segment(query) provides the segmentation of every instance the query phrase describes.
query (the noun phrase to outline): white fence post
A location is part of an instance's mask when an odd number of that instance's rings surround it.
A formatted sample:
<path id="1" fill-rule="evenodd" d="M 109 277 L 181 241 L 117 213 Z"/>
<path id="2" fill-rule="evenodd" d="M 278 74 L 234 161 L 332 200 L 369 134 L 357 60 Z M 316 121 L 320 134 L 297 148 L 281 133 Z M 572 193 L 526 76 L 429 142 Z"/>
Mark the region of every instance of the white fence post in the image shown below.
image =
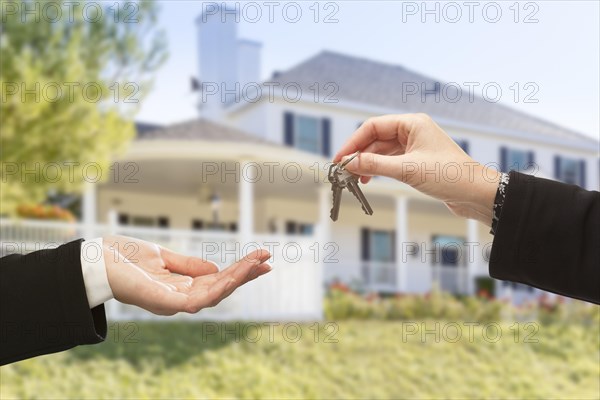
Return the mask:
<path id="1" fill-rule="evenodd" d="M 396 198 L 396 254 L 397 282 L 396 288 L 399 292 L 404 293 L 409 290 L 408 283 L 408 270 L 407 261 L 405 260 L 404 245 L 407 241 L 408 231 L 408 199 L 405 195 L 401 195 Z"/>
<path id="2" fill-rule="evenodd" d="M 82 204 L 82 210 L 83 234 L 85 239 L 89 240 L 93 239 L 96 234 L 95 230 L 97 223 L 96 212 L 97 214 L 96 199 L 96 185 L 90 182 L 86 182 L 83 195 Z"/>

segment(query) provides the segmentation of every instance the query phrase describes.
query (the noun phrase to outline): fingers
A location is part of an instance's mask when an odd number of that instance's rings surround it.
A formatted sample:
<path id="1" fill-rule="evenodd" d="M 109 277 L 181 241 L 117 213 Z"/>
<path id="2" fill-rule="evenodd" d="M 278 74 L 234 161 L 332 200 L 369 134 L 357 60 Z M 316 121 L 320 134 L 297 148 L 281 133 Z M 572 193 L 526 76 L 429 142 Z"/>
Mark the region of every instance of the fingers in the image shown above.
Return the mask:
<path id="1" fill-rule="evenodd" d="M 384 141 L 377 140 L 366 147 L 362 152 L 365 153 L 375 153 L 385 155 L 403 154 L 405 149 L 396 139 Z"/>
<path id="2" fill-rule="evenodd" d="M 222 276 L 220 278 L 224 276 L 230 276 L 236 279 L 240 279 L 246 277 L 252 268 L 266 262 L 270 257 L 270 253 L 265 250 L 260 249 L 252 252 L 248 254 L 241 259 L 225 269 L 218 274 Z"/>
<path id="3" fill-rule="evenodd" d="M 401 162 L 399 159 L 400 156 L 390 156 L 371 153 L 361 153 L 345 166 L 346 170 L 354 174 L 364 176 L 386 176 L 394 178 L 398 178 L 400 175 Z M 344 160 L 347 156 L 341 159 Z"/>
<path id="4" fill-rule="evenodd" d="M 165 263 L 167 269 L 172 272 L 193 277 L 216 273 L 219 270 L 217 265 L 213 262 L 196 257 L 187 256 L 173 252 L 172 251 L 161 247 L 160 250 L 162 259 Z"/>
<path id="5" fill-rule="evenodd" d="M 370 118 L 358 128 L 347 142 L 341 148 L 334 158 L 334 162 L 339 162 L 343 156 L 351 154 L 357 151 L 364 151 L 369 145 L 377 140 L 386 141 L 397 140 L 398 143 L 406 143 L 408 135 L 413 128 L 414 123 L 416 119 L 414 114 L 405 114 L 401 115 L 387 115 Z"/>
<path id="6" fill-rule="evenodd" d="M 247 277 L 245 283 L 249 282 L 267 273 L 272 270 L 272 266 L 268 263 L 262 263 L 253 269 Z"/>
<path id="7" fill-rule="evenodd" d="M 265 262 L 270 258 L 269 252 L 262 250 L 256 250 L 243 258 L 226 269 L 217 274 L 217 280 L 207 287 L 203 286 L 200 280 L 200 285 L 199 290 L 192 290 L 189 296 L 189 301 L 185 308 L 185 312 L 196 313 L 202 308 L 213 307 L 229 295 L 241 285 L 269 272 L 272 267 Z M 197 279 L 203 280 L 203 277 Z"/>

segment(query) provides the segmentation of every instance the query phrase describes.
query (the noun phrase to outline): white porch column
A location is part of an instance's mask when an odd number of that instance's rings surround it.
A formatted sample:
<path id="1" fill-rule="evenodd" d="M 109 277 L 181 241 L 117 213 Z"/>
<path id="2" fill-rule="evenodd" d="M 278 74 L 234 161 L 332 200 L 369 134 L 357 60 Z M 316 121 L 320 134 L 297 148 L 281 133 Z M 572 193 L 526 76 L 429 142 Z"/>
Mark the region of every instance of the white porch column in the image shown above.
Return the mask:
<path id="1" fill-rule="evenodd" d="M 253 240 L 254 228 L 254 183 L 255 176 L 246 176 L 243 172 L 240 177 L 239 196 L 239 231 L 241 246 Z M 247 160 L 241 163 L 241 171 L 246 171 L 248 175 L 251 175 L 253 168 L 245 168 L 248 164 Z"/>
<path id="2" fill-rule="evenodd" d="M 87 182 L 85 184 L 82 201 L 82 220 L 84 229 L 83 230 L 83 235 L 85 239 L 90 240 L 94 238 L 96 234 L 95 228 L 97 223 L 97 202 L 96 197 L 97 195 L 95 183 Z"/>
<path id="3" fill-rule="evenodd" d="M 471 295 L 475 293 L 475 285 L 474 278 L 480 264 L 482 247 L 479 242 L 478 225 L 478 221 L 471 219 L 467 219 L 467 236 L 468 248 L 467 259 L 466 282 L 466 292 Z"/>
<path id="4" fill-rule="evenodd" d="M 318 189 L 319 211 L 319 218 L 317 234 L 316 238 L 318 243 L 319 249 L 318 253 L 320 257 L 314 267 L 316 268 L 315 275 L 315 282 L 317 286 L 316 293 L 316 299 L 317 303 L 315 306 L 319 313 L 316 317 L 320 319 L 324 318 L 324 307 L 323 300 L 325 295 L 324 290 L 325 277 L 324 270 L 325 266 L 323 257 L 326 244 L 332 241 L 330 212 L 332 204 L 331 188 L 327 185 L 323 185 Z"/>
<path id="5" fill-rule="evenodd" d="M 244 160 L 240 164 L 240 176 L 238 206 L 239 213 L 238 218 L 238 237 L 241 254 L 235 257 L 237 258 L 247 255 L 242 251 L 247 244 L 254 241 L 254 184 L 256 177 L 254 175 L 255 169 L 248 166 L 250 161 Z M 255 286 L 244 286 L 238 289 L 239 302 L 239 309 L 234 313 L 236 318 L 248 319 L 252 319 L 257 311 L 255 304 L 258 300 Z"/>
<path id="6" fill-rule="evenodd" d="M 404 243 L 407 243 L 408 231 L 408 197 L 401 195 L 396 198 L 396 236 L 395 240 L 396 254 L 397 286 L 399 292 L 408 292 L 408 271 L 407 258 L 404 252 L 405 248 Z"/>
<path id="7" fill-rule="evenodd" d="M 331 239 L 331 225 L 330 212 L 332 205 L 331 188 L 326 186 L 319 187 L 319 235 L 320 239 L 324 241 L 322 244 L 324 244 Z"/>

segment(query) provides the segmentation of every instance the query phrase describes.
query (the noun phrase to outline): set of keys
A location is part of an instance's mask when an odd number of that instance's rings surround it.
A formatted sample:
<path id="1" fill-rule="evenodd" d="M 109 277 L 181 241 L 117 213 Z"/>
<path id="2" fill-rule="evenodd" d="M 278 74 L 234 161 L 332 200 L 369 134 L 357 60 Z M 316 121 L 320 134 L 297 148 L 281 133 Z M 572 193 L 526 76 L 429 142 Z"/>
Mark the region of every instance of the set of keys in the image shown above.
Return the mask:
<path id="1" fill-rule="evenodd" d="M 343 189 L 346 188 L 357 198 L 361 205 L 364 212 L 368 215 L 373 215 L 373 210 L 372 209 L 358 185 L 359 176 L 353 174 L 345 169 L 346 165 L 360 154 L 358 151 L 342 163 L 333 164 L 329 167 L 328 176 L 328 181 L 332 184 L 333 200 L 333 206 L 330 213 L 330 216 L 333 221 L 337 221 L 339 214 Z"/>

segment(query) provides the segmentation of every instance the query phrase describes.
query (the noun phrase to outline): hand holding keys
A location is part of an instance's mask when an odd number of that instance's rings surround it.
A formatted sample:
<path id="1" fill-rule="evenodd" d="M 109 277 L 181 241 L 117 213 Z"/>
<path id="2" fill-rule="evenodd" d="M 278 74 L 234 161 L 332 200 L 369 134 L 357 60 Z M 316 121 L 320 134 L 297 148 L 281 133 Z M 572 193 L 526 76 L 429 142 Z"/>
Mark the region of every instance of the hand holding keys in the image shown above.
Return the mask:
<path id="1" fill-rule="evenodd" d="M 373 215 L 373 211 L 358 185 L 359 176 L 353 174 L 345 170 L 345 166 L 356 157 L 360 154 L 358 151 L 342 163 L 332 164 L 329 169 L 328 178 L 329 181 L 332 185 L 333 197 L 333 206 L 331 210 L 330 216 L 333 221 L 337 221 L 341 202 L 341 198 L 343 189 L 346 188 L 358 199 L 364 212 L 369 215 Z"/>

